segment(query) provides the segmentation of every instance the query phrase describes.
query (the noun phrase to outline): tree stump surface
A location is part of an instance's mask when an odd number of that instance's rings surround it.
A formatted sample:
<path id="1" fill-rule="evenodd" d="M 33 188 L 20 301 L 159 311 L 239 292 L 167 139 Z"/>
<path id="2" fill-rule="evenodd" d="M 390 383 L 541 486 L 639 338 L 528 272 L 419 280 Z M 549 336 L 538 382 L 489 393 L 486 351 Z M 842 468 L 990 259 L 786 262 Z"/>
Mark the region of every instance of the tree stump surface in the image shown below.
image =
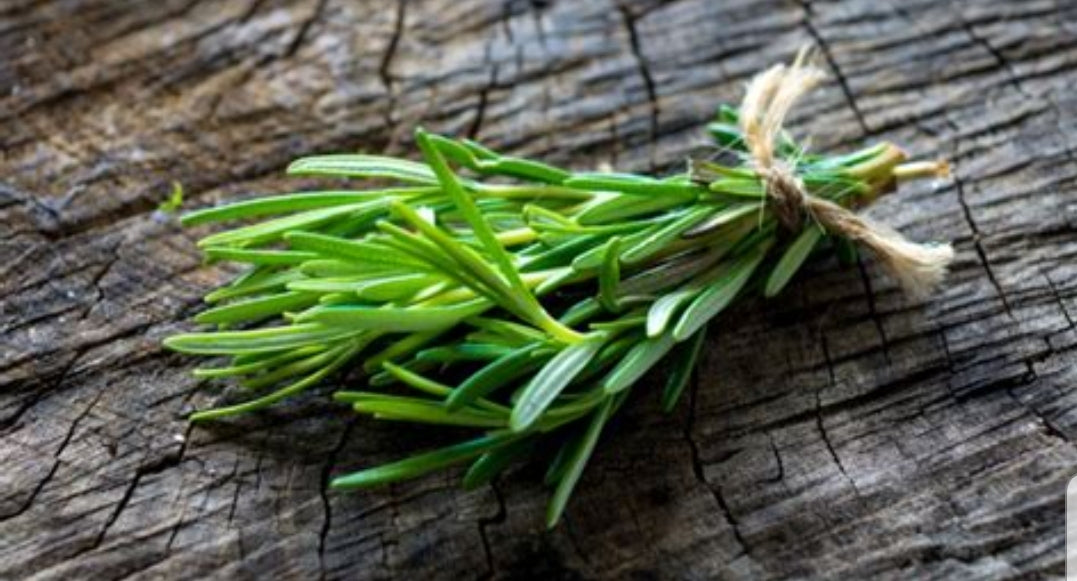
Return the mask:
<path id="1" fill-rule="evenodd" d="M 1077 155 L 1077 4 L 1063 0 L 937 2 L 684 0 L 670 2 L 249 0 L 67 1 L 4 0 L 0 10 L 0 579 L 539 578 L 543 579 L 1032 578 L 1064 574 L 1064 489 L 1077 470 Z M 707 142 L 702 129 L 719 103 L 737 103 L 748 77 L 813 42 L 831 81 L 799 107 L 790 129 L 822 151 L 844 151 L 877 139 L 893 140 L 918 157 L 951 159 L 953 180 L 908 185 L 866 211 L 917 240 L 953 240 L 958 254 L 946 286 L 927 302 L 906 300 L 869 258 L 848 269 L 831 260 L 815 261 L 777 301 L 747 300 L 713 324 L 695 386 L 672 415 L 660 413 L 655 382 L 643 383 L 604 436 L 560 527 L 546 532 L 541 467 L 522 466 L 476 492 L 458 489 L 459 470 L 356 494 L 326 491 L 327 478 L 445 443 L 434 431 L 363 421 L 327 402 L 325 389 L 253 417 L 191 429 L 184 414 L 222 401 L 231 390 L 190 377 L 197 360 L 161 350 L 160 339 L 189 327 L 203 294 L 230 275 L 229 267 L 203 267 L 193 241 L 209 229 L 184 230 L 154 211 L 176 179 L 188 192 L 187 208 L 318 184 L 284 177 L 283 167 L 300 155 L 358 150 L 416 156 L 410 132 L 417 125 L 574 168 L 671 171 Z"/>

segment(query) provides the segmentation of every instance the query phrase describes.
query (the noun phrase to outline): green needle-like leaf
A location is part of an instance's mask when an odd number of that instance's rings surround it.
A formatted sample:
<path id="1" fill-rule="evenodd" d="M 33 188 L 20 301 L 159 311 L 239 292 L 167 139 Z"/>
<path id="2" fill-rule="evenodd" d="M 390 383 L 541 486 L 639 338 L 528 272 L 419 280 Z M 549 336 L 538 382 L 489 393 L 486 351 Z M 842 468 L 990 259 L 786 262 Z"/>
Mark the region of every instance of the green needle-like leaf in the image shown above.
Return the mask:
<path id="1" fill-rule="evenodd" d="M 364 266 L 390 265 L 397 268 L 406 267 L 410 269 L 421 268 L 423 263 L 397 250 L 383 242 L 374 240 L 358 241 L 309 232 L 294 231 L 286 234 L 283 238 L 294 248 L 308 251 L 321 256 L 327 256 L 357 263 Z"/>
<path id="2" fill-rule="evenodd" d="M 602 382 L 603 388 L 608 394 L 613 394 L 623 391 L 634 383 L 668 353 L 675 343 L 672 334 L 667 333 L 637 344 Z"/>
<path id="3" fill-rule="evenodd" d="M 208 236 L 199 241 L 199 246 L 249 245 L 263 243 L 277 239 L 289 232 L 317 227 L 350 215 L 357 215 L 364 212 L 380 211 L 387 207 L 387 200 L 376 199 L 359 203 L 312 210 Z"/>
<path id="4" fill-rule="evenodd" d="M 428 166 L 418 163 L 389 157 L 355 154 L 343 154 L 306 157 L 295 161 L 288 167 L 287 172 L 293 175 L 325 175 L 351 177 L 396 179 L 403 182 L 430 185 L 437 183 L 437 178 Z"/>
<path id="5" fill-rule="evenodd" d="M 607 397 L 595 412 L 588 427 L 573 450 L 567 464 L 567 470 L 560 479 L 548 508 L 547 517 L 547 527 L 552 528 L 557 524 L 562 515 L 573 490 L 594 450 L 602 430 L 609 418 L 614 402 L 614 397 Z"/>
<path id="6" fill-rule="evenodd" d="M 607 336 L 599 334 L 565 348 L 549 361 L 526 387 L 513 409 L 510 424 L 514 432 L 520 432 L 529 428 L 550 405 L 553 401 L 587 365 L 603 346 Z"/>
<path id="7" fill-rule="evenodd" d="M 285 286 L 291 282 L 305 278 L 302 272 L 298 272 L 294 270 L 275 271 L 267 270 L 256 270 L 251 272 L 249 276 L 244 276 L 236 280 L 232 284 L 218 289 L 206 295 L 204 299 L 207 303 L 214 303 L 220 301 L 233 299 L 270 291 L 283 290 Z"/>
<path id="8" fill-rule="evenodd" d="M 690 380 L 705 341 L 707 328 L 705 324 L 696 334 L 686 342 L 678 344 L 671 355 L 669 366 L 670 370 L 661 400 L 663 411 L 668 413 L 672 411 Z"/>
<path id="9" fill-rule="evenodd" d="M 463 188 L 437 149 L 437 137 L 418 130 L 416 134 L 416 139 L 443 189 L 449 196 L 467 221 L 489 256 L 499 268 L 503 276 L 517 292 L 530 296 L 530 291 L 523 283 L 511 258 L 499 241 L 473 200 Z"/>
<path id="10" fill-rule="evenodd" d="M 662 296 L 652 304 L 648 312 L 646 323 L 646 332 L 648 337 L 655 338 L 664 332 L 669 322 L 683 305 L 689 302 L 702 291 L 697 287 L 690 285 L 688 287 Z"/>
<path id="11" fill-rule="evenodd" d="M 620 278 L 620 237 L 612 237 L 607 244 L 604 253 L 603 262 L 599 272 L 599 300 L 605 309 L 611 312 L 619 311 L 617 292 L 617 288 Z"/>
<path id="12" fill-rule="evenodd" d="M 489 303 L 483 299 L 477 299 L 453 306 L 394 308 L 359 306 L 337 305 L 315 307 L 297 316 L 296 321 L 300 323 L 309 322 L 317 322 L 330 327 L 398 332 L 426 331 L 442 329 L 456 324 L 467 318 L 489 308 Z"/>
<path id="13" fill-rule="evenodd" d="M 320 344 L 357 334 L 362 331 L 352 328 L 344 329 L 331 327 L 317 323 L 237 331 L 178 334 L 164 340 L 165 346 L 176 351 L 213 355 L 220 354 L 262 353 Z"/>
<path id="14" fill-rule="evenodd" d="M 373 187 L 268 196 L 195 211 L 183 217 L 184 224 L 252 220 L 199 241 L 207 259 L 248 265 L 244 272 L 204 297 L 210 306 L 194 318 L 197 323 L 217 325 L 219 330 L 175 335 L 164 342 L 172 350 L 227 359 L 194 373 L 201 378 L 233 377 L 246 389 L 247 401 L 192 414 L 192 421 L 212 420 L 259 410 L 328 380 L 346 366 L 367 375 L 367 391 L 337 389 L 333 398 L 374 419 L 481 431 L 475 439 L 334 479 L 331 487 L 346 489 L 396 481 L 474 459 L 462 483 L 471 488 L 488 482 L 512 463 L 545 449 L 560 448 L 546 475 L 554 490 L 547 524 L 558 522 L 607 421 L 652 368 L 668 370 L 660 404 L 670 412 L 686 389 L 705 343 L 705 328 L 742 295 L 760 290 L 767 298 L 780 292 L 818 247 L 834 248 L 846 260 L 857 260 L 852 241 L 810 223 L 825 216 L 805 210 L 804 227 L 790 228 L 778 217 L 768 171 L 779 167 L 804 188 L 805 202 L 825 201 L 848 209 L 870 201 L 903 179 L 932 173 L 932 163 L 903 165 L 903 151 L 887 142 L 835 157 L 810 152 L 779 130 L 772 159 L 763 159 L 745 140 L 736 108 L 722 107 L 708 129 L 719 147 L 713 160 L 688 160 L 686 171 L 668 176 L 570 171 L 530 159 L 501 154 L 475 142 L 415 131 L 421 162 L 367 154 L 321 155 L 296 160 L 287 170 L 294 175 L 374 179 Z"/>
<path id="15" fill-rule="evenodd" d="M 601 173 L 578 173 L 563 182 L 564 186 L 573 188 L 602 191 L 617 192 L 628 194 L 646 196 L 695 196 L 705 190 L 698 185 L 688 182 L 683 183 L 657 179 L 633 174 Z"/>
<path id="16" fill-rule="evenodd" d="M 582 225 L 606 224 L 627 219 L 652 214 L 694 202 L 695 195 L 663 195 L 661 196 L 619 196 L 599 198 L 580 211 L 576 216 L 576 221 Z"/>
<path id="17" fill-rule="evenodd" d="M 209 247 L 204 249 L 206 257 L 211 260 L 227 260 L 237 262 L 261 265 L 289 265 L 300 264 L 306 261 L 318 258 L 319 254 L 304 252 L 281 250 L 253 250 L 228 247 Z"/>
<path id="18" fill-rule="evenodd" d="M 358 401 L 353 406 L 356 412 L 371 414 L 380 419 L 477 428 L 505 428 L 508 420 L 505 414 L 469 409 L 450 412 L 437 402 L 413 398 L 373 394 L 372 397 Z"/>
<path id="19" fill-rule="evenodd" d="M 335 356 L 324 366 L 308 376 L 270 394 L 236 405 L 196 412 L 189 417 L 190 421 L 195 422 L 217 419 L 247 413 L 268 407 L 282 400 L 297 394 L 323 380 L 336 371 L 364 348 L 370 339 L 365 340 L 357 340 L 343 344 L 331 352 Z"/>
<path id="20" fill-rule="evenodd" d="M 543 345 L 539 343 L 534 343 L 504 355 L 477 371 L 459 385 L 449 396 L 445 402 L 449 410 L 456 410 L 469 405 L 477 399 L 485 396 L 504 386 L 513 380 L 543 365 L 546 360 L 535 356 Z"/>
<path id="21" fill-rule="evenodd" d="M 184 215 L 181 219 L 182 225 L 189 226 L 211 222 L 223 221 L 277 214 L 293 213 L 298 211 L 357 204 L 382 198 L 409 197 L 438 192 L 436 188 L 408 188 L 360 191 L 330 191 L 289 194 L 256 198 L 220 206 L 196 210 Z"/>
<path id="22" fill-rule="evenodd" d="M 257 321 L 287 311 L 303 308 L 316 303 L 318 299 L 318 295 L 310 293 L 298 292 L 284 292 L 231 303 L 204 311 L 195 317 L 196 322 L 206 324 L 227 324 L 248 321 Z"/>
<path id="23" fill-rule="evenodd" d="M 767 245 L 765 244 L 747 253 L 733 262 L 721 277 L 709 288 L 696 297 L 683 314 L 673 332 L 674 340 L 681 341 L 687 339 L 727 306 L 745 285 L 756 268 L 765 256 Z"/>
<path id="24" fill-rule="evenodd" d="M 660 252 L 667 248 L 670 243 L 678 238 L 710 213 L 710 208 L 698 208 L 688 212 L 681 217 L 675 220 L 628 247 L 620 258 L 627 264 L 635 264 Z"/>
<path id="25" fill-rule="evenodd" d="M 824 234 L 820 228 L 809 225 L 800 234 L 788 248 L 771 272 L 764 289 L 764 296 L 769 297 L 777 296 L 804 262 Z"/>
<path id="26" fill-rule="evenodd" d="M 515 461 L 525 457 L 534 451 L 536 439 L 531 438 L 525 438 L 484 453 L 474 462 L 465 475 L 462 484 L 465 489 L 473 490 L 489 482 Z"/>
<path id="27" fill-rule="evenodd" d="M 469 460 L 487 451 L 509 443 L 518 438 L 517 435 L 505 432 L 494 432 L 486 436 L 430 452 L 417 455 L 407 459 L 335 478 L 329 483 L 333 489 L 351 489 L 395 482 L 423 475 L 431 471 Z"/>
<path id="28" fill-rule="evenodd" d="M 328 349 L 326 345 L 315 345 L 287 351 L 282 353 L 257 354 L 260 358 L 245 362 L 238 357 L 233 358 L 233 364 L 229 366 L 212 368 L 198 368 L 193 371 L 194 376 L 200 378 L 217 378 L 253 374 L 277 367 L 282 364 L 306 357 Z"/>

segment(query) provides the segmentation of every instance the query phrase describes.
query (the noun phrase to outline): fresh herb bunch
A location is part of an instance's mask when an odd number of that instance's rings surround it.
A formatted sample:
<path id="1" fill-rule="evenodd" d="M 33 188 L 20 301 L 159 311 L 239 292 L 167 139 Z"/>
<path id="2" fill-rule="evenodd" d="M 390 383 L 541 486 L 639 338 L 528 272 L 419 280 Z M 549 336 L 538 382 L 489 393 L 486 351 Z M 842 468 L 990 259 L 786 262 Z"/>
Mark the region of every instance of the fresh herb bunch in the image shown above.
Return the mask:
<path id="1" fill-rule="evenodd" d="M 423 163 L 369 155 L 332 155 L 299 159 L 287 170 L 294 175 L 376 179 L 397 184 L 388 189 L 323 191 L 260 198 L 192 212 L 182 219 L 186 225 L 277 215 L 281 216 L 208 236 L 199 242 L 208 259 L 249 264 L 247 272 L 205 298 L 212 306 L 194 319 L 217 330 L 171 336 L 164 344 L 177 351 L 232 358 L 227 365 L 195 370 L 203 378 L 239 377 L 242 386 L 259 395 L 237 405 L 197 412 L 190 420 L 205 421 L 258 410 L 302 391 L 361 359 L 369 390 L 340 389 L 333 398 L 377 419 L 472 428 L 481 433 L 474 439 L 333 479 L 332 488 L 349 489 L 402 480 L 457 463 L 472 462 L 462 482 L 469 489 L 487 482 L 512 463 L 550 446 L 559 446 L 545 478 L 555 487 L 546 522 L 556 524 L 606 423 L 646 372 L 659 365 L 668 371 L 660 405 L 671 411 L 686 387 L 704 341 L 707 323 L 739 297 L 759 291 L 768 297 L 779 293 L 812 252 L 833 247 L 847 256 L 856 248 L 803 215 L 799 228 L 784 227 L 768 202 L 767 183 L 753 167 L 735 109 L 723 107 L 708 129 L 727 162 L 694 161 L 686 172 L 662 178 L 631 174 L 575 172 L 495 152 L 475 142 L 415 131 Z M 905 164 L 903 151 L 888 142 L 834 158 L 812 154 L 782 133 L 774 150 L 811 196 L 847 207 L 860 205 L 891 189 L 899 178 L 936 174 L 936 164 Z"/>

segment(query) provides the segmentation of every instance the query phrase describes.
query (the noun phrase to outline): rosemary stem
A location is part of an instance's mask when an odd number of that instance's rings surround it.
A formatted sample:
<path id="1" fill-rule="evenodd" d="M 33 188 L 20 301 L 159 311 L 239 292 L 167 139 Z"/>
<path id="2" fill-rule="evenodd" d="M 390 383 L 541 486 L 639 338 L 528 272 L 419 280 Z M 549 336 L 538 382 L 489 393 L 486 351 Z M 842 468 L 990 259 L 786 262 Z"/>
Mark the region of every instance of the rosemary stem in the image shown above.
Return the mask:
<path id="1" fill-rule="evenodd" d="M 538 233 L 526 226 L 520 228 L 504 231 L 496 234 L 496 238 L 502 245 L 510 247 L 528 243 L 535 241 L 538 237 Z"/>
<path id="2" fill-rule="evenodd" d="M 923 161 L 904 163 L 897 166 L 892 170 L 892 174 L 896 179 L 903 180 L 926 178 L 947 178 L 950 174 L 950 164 L 944 160 L 938 160 L 936 161 Z"/>
<path id="3" fill-rule="evenodd" d="M 549 315 L 548 311 L 542 310 L 536 313 L 534 323 L 545 332 L 558 341 L 567 345 L 571 345 L 583 341 L 587 336 L 576 331 Z"/>
<path id="4" fill-rule="evenodd" d="M 846 171 L 852 177 L 868 181 L 882 180 L 887 182 L 893 175 L 893 170 L 907 158 L 905 152 L 893 144 L 887 143 L 880 153 L 860 163 L 850 167 Z"/>

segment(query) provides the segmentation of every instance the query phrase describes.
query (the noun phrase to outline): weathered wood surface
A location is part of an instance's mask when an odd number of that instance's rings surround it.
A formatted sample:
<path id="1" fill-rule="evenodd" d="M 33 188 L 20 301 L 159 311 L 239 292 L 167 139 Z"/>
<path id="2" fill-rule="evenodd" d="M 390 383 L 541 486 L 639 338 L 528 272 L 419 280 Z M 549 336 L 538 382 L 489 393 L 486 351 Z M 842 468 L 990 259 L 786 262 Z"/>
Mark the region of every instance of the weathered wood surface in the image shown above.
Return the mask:
<path id="1" fill-rule="evenodd" d="M 1077 4 L 1065 1 L 786 2 L 681 0 L 669 3 L 295 0 L 64 1 L 3 0 L 0 11 L 0 578 L 557 578 L 997 578 L 1059 576 L 1063 570 L 1063 490 L 1077 470 L 1077 333 L 1077 156 Z M 356 495 L 323 492 L 327 477 L 438 443 L 430 433 L 357 421 L 315 395 L 255 418 L 192 431 L 182 415 L 219 400 L 222 389 L 191 379 L 192 360 L 162 352 L 159 339 L 180 329 L 225 270 L 201 268 L 194 236 L 152 214 L 174 178 L 187 186 L 193 205 L 297 187 L 281 176 L 288 159 L 304 154 L 354 149 L 408 153 L 412 126 L 477 137 L 496 147 L 586 169 L 605 162 L 630 170 L 673 168 L 704 141 L 700 129 L 718 102 L 735 102 L 748 75 L 814 41 L 835 80 L 804 105 L 793 126 L 827 150 L 887 137 L 926 157 L 947 156 L 957 164 L 953 183 L 910 186 L 869 211 L 917 239 L 954 239 L 959 255 L 948 285 L 930 302 L 906 301 L 869 261 L 851 270 L 819 262 L 778 302 L 751 301 L 714 326 L 696 389 L 673 416 L 660 415 L 653 390 L 633 400 L 603 440 L 560 529 L 545 532 L 538 469 L 524 467 L 482 491 L 461 492 L 452 473 Z"/>

